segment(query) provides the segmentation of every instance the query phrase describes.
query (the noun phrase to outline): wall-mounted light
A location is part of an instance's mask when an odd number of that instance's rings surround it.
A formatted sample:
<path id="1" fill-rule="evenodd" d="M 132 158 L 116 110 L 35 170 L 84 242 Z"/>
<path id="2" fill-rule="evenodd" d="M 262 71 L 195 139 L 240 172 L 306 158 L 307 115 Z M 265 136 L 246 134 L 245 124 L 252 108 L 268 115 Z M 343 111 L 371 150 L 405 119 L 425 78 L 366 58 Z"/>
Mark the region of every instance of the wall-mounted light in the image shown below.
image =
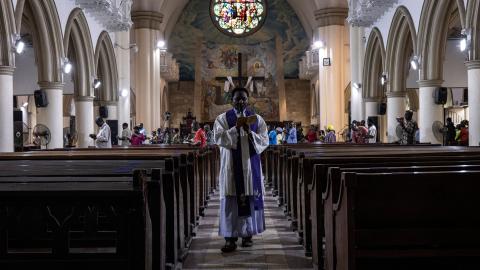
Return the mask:
<path id="1" fill-rule="evenodd" d="M 121 96 L 125 98 L 126 97 L 128 96 L 129 92 L 129 90 L 127 89 L 122 89 L 121 94 Z"/>
<path id="2" fill-rule="evenodd" d="M 388 80 L 387 74 L 385 73 L 384 72 L 381 76 L 381 77 L 380 81 L 382 86 L 385 85 Z"/>
<path id="3" fill-rule="evenodd" d="M 22 54 L 25 48 L 25 42 L 23 41 L 22 40 L 20 35 L 18 34 L 14 34 L 13 37 L 13 48 L 14 52 L 18 54 Z"/>
<path id="4" fill-rule="evenodd" d="M 413 70 L 418 70 L 420 67 L 419 57 L 415 55 L 411 58 L 410 63 L 410 65 Z"/>
<path id="5" fill-rule="evenodd" d="M 98 79 L 94 79 L 94 84 L 93 82 L 94 89 L 98 89 L 101 85 L 101 81 Z"/>
<path id="6" fill-rule="evenodd" d="M 325 44 L 322 41 L 318 40 L 316 41 L 312 44 L 312 48 L 315 50 L 317 50 L 323 48 L 324 48 Z"/>
<path id="7" fill-rule="evenodd" d="M 157 48 L 162 50 L 166 49 L 166 42 L 163 40 L 159 40 L 156 45 Z"/>
<path id="8" fill-rule="evenodd" d="M 69 58 L 63 58 L 62 61 L 62 67 L 63 73 L 68 74 L 70 73 L 73 67 L 73 66 L 69 60 L 67 59 Z"/>
<path id="9" fill-rule="evenodd" d="M 28 102 L 24 102 L 22 106 L 23 108 L 24 106 L 24 108 L 28 106 L 29 103 Z"/>
<path id="10" fill-rule="evenodd" d="M 361 89 L 362 88 L 362 84 L 360 83 L 356 83 L 356 82 L 352 84 L 355 89 Z"/>
<path id="11" fill-rule="evenodd" d="M 461 34 L 463 37 L 464 38 L 460 39 L 458 47 L 459 47 L 460 51 L 464 52 L 465 51 L 470 48 L 471 40 L 471 30 L 469 29 L 462 29 Z"/>

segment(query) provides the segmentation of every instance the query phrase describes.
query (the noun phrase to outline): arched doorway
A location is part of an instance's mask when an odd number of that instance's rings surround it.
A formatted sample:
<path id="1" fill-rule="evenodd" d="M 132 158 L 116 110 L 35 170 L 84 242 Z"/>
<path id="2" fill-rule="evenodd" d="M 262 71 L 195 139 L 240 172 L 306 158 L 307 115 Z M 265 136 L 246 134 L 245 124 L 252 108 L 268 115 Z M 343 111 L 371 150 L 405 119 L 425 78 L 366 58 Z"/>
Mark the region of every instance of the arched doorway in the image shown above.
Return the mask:
<path id="1" fill-rule="evenodd" d="M 416 91 L 415 89 L 407 90 L 407 80 L 409 76 L 415 77 L 414 81 L 418 81 L 418 70 L 411 68 L 410 60 L 419 61 L 413 57 L 417 55 L 417 40 L 415 28 L 412 18 L 407 8 L 400 6 L 397 9 L 393 18 L 388 37 L 386 54 L 387 68 L 389 77 L 387 91 L 387 140 L 391 143 L 399 140 L 396 134 L 396 128 L 398 124 L 396 120 L 397 117 L 403 117 L 406 107 L 407 91 Z"/>
<path id="2" fill-rule="evenodd" d="M 34 0 L 18 0 L 15 12 L 15 19 L 17 31 L 27 44 L 27 49 L 33 46 L 33 52 L 30 56 L 30 62 L 37 65 L 27 66 L 18 63 L 14 76 L 14 84 L 20 80 L 24 81 L 33 80 L 37 77 L 37 82 L 31 82 L 33 89 L 28 89 L 33 95 L 33 90 L 40 88 L 45 91 L 48 101 L 48 107 L 36 108 L 36 122 L 44 125 L 50 130 L 51 138 L 48 148 L 63 148 L 63 79 L 62 66 L 65 62 L 61 26 L 55 4 L 53 0 L 38 1 Z M 20 57 L 25 57 L 25 55 L 17 56 L 17 63 Z"/>
<path id="3" fill-rule="evenodd" d="M 101 84 L 98 88 L 95 89 L 95 101 L 94 108 L 105 107 L 109 117 L 106 117 L 107 123 L 109 124 L 112 131 L 113 144 L 116 140 L 116 136 L 120 131 L 120 126 L 118 123 L 118 101 L 119 97 L 118 78 L 118 74 L 116 61 L 113 44 L 109 35 L 105 30 L 100 34 L 95 51 L 95 59 L 96 75 Z M 94 113 L 100 113 L 97 108 Z"/>
<path id="4" fill-rule="evenodd" d="M 364 82 L 362 95 L 365 103 L 365 120 L 371 118 L 375 121 L 380 140 L 384 141 L 386 134 L 386 120 L 382 111 L 379 115 L 379 105 L 385 101 L 387 77 L 385 70 L 385 49 L 382 36 L 378 28 L 374 28 L 371 32 L 367 43 L 364 66 L 363 81 Z M 351 119 L 354 120 L 364 120 L 362 119 Z"/>
<path id="5" fill-rule="evenodd" d="M 424 2 L 419 26 L 417 50 L 419 54 L 420 61 L 419 78 L 419 116 L 420 142 L 443 143 L 443 137 L 436 126 L 441 126 L 444 122 L 444 106 L 439 103 L 435 98 L 435 94 L 441 86 L 449 86 L 445 81 L 445 60 L 447 55 L 455 52 L 455 45 L 449 42 L 451 38 L 459 34 L 464 26 L 465 11 L 462 1 L 447 0 L 443 1 L 425 0 Z M 461 64 L 459 68 L 465 70 L 460 76 L 466 76 L 466 68 Z M 456 59 L 457 64 L 461 63 L 465 60 L 460 59 Z M 447 66 L 451 72 L 452 68 Z"/>
<path id="6" fill-rule="evenodd" d="M 71 13 L 67 22 L 64 38 L 64 45 L 65 53 L 74 66 L 72 77 L 74 85 L 75 114 L 76 130 L 78 140 L 77 147 L 87 147 L 92 142 L 88 135 L 94 133 L 94 125 L 93 102 L 94 97 L 93 86 L 93 82 L 95 77 L 94 52 L 90 32 L 86 18 L 81 9 L 75 8 Z"/>

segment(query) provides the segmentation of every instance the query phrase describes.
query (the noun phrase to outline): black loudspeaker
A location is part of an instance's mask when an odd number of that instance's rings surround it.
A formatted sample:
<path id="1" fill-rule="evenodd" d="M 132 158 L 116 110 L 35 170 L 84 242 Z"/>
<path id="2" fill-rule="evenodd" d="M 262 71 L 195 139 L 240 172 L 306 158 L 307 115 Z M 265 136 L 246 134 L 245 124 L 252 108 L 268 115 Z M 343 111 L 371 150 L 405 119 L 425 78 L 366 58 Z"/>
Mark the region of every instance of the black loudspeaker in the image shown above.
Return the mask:
<path id="1" fill-rule="evenodd" d="M 435 101 L 435 104 L 445 104 L 447 101 L 448 92 L 447 88 L 443 87 L 439 88 L 438 87 L 435 91 L 434 97 Z"/>
<path id="2" fill-rule="evenodd" d="M 383 103 L 379 103 L 378 105 L 378 109 L 377 114 L 380 115 L 385 115 L 386 113 L 387 108 L 387 104 L 382 102 Z"/>
<path id="3" fill-rule="evenodd" d="M 112 145 L 118 145 L 118 137 L 117 139 L 118 133 L 118 120 L 106 120 L 107 125 L 110 127 L 111 133 L 111 139 Z"/>
<path id="4" fill-rule="evenodd" d="M 463 104 L 466 105 L 468 104 L 468 88 L 464 88 L 463 93 Z"/>
<path id="5" fill-rule="evenodd" d="M 17 96 L 13 96 L 13 108 L 18 108 L 18 100 Z"/>
<path id="6" fill-rule="evenodd" d="M 14 117 L 14 143 L 15 151 L 22 151 L 23 145 L 23 115 L 21 110 L 14 110 L 13 119 Z"/>
<path id="7" fill-rule="evenodd" d="M 35 90 L 34 93 L 35 104 L 37 108 L 43 107 L 47 107 L 48 105 L 48 101 L 47 96 L 45 90 L 41 89 L 39 90 Z"/>
<path id="8" fill-rule="evenodd" d="M 21 110 L 14 110 L 14 115 L 13 113 L 14 121 L 15 122 L 23 122 L 23 115 Z"/>
<path id="9" fill-rule="evenodd" d="M 100 106 L 99 109 L 99 113 L 100 117 L 105 118 L 103 119 L 108 118 L 108 108 L 105 106 Z"/>

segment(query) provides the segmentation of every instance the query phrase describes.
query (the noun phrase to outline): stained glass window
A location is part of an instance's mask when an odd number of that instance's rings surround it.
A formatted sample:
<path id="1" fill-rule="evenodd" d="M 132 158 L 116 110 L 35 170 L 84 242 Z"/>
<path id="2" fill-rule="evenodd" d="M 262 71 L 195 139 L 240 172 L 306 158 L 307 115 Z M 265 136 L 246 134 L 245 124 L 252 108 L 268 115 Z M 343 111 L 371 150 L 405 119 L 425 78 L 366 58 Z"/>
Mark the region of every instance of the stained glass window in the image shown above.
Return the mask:
<path id="1" fill-rule="evenodd" d="M 213 22 L 220 31 L 230 36 L 239 37 L 246 36 L 254 33 L 260 29 L 265 21 L 267 12 L 267 5 L 266 0 L 211 0 L 210 11 Z"/>

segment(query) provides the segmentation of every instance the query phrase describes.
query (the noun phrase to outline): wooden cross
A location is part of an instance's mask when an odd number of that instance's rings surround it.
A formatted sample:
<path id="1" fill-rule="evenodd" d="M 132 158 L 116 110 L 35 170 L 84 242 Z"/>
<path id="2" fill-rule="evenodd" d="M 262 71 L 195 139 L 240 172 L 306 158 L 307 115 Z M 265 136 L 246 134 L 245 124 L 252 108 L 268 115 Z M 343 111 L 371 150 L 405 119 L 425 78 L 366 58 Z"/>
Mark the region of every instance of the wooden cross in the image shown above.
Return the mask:
<path id="1" fill-rule="evenodd" d="M 243 76 L 242 67 L 242 53 L 238 53 L 238 72 L 237 77 L 232 77 L 232 80 L 236 80 L 238 83 L 237 82 L 237 87 L 244 87 L 246 86 L 242 83 L 245 82 L 246 85 L 246 81 L 247 83 L 249 77 L 245 77 Z M 266 78 L 264 77 L 252 77 L 252 83 L 256 80 L 263 80 Z M 225 81 L 229 79 L 226 77 L 216 77 L 216 80 L 221 81 Z M 248 65 L 248 60 L 247 63 Z"/>

